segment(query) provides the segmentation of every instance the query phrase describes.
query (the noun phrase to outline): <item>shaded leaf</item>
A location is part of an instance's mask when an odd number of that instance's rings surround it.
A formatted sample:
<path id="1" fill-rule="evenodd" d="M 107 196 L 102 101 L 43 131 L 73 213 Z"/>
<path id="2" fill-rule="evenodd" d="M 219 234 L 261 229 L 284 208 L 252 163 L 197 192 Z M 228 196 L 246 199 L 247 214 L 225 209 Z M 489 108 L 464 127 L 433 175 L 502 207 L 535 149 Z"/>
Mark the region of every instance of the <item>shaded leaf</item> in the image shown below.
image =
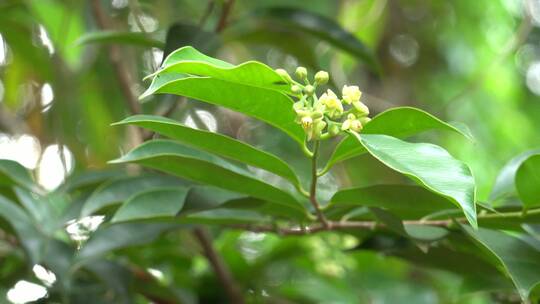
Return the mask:
<path id="1" fill-rule="evenodd" d="M 527 209 L 540 205 L 540 154 L 537 154 L 530 157 L 521 164 L 517 171 L 515 178 L 515 186 L 520 198 L 523 203 L 525 209 Z"/>
<path id="2" fill-rule="evenodd" d="M 77 44 L 81 45 L 90 44 L 122 44 L 139 46 L 144 47 L 164 48 L 164 43 L 160 41 L 147 37 L 147 34 L 139 32 L 132 32 L 110 31 L 99 31 L 97 32 L 92 32 L 86 33 L 77 39 Z"/>
<path id="3" fill-rule="evenodd" d="M 431 130 L 444 130 L 458 133 L 470 139 L 473 139 L 467 128 L 463 126 L 457 127 L 454 125 L 447 123 L 424 111 L 416 108 L 408 107 L 399 107 L 390 109 L 379 114 L 363 127 L 362 134 L 382 134 L 400 138 L 405 138 L 423 132 Z M 326 166 L 325 171 L 336 163 L 362 154 L 366 152 L 364 147 L 358 145 L 355 139 L 351 136 L 346 136 L 336 147 Z"/>
<path id="4" fill-rule="evenodd" d="M 143 115 L 137 115 L 125 119 L 115 124 L 116 125 L 130 124 L 140 126 L 179 141 L 186 145 L 248 164 L 252 166 L 258 167 L 282 177 L 289 181 L 294 185 L 298 186 L 300 182 L 294 172 L 284 161 L 269 153 L 260 150 L 250 145 L 221 134 L 191 128 L 171 119 L 157 116 Z"/>
<path id="5" fill-rule="evenodd" d="M 4 159 L 0 159 L 0 185 L 4 185 L 8 186 L 17 185 L 31 190 L 36 188 L 36 187 L 28 170 L 18 163 L 14 161 Z"/>
<path id="6" fill-rule="evenodd" d="M 462 209 L 468 221 L 473 227 L 477 227 L 476 213 L 475 182 L 469 167 L 460 161 L 455 159 L 444 149 L 436 145 L 421 143 L 408 143 L 393 137 L 382 135 L 358 134 L 352 133 L 359 143 L 365 147 L 369 153 L 390 168 L 406 175 L 422 186 L 449 199 Z"/>
<path id="7" fill-rule="evenodd" d="M 298 201 L 290 194 L 284 191 L 255 178 L 247 171 L 233 164 L 213 155 L 201 151 L 193 150 L 176 142 L 168 140 L 155 140 L 145 143 L 134 149 L 119 159 L 111 163 L 126 163 L 131 162 L 139 164 L 198 182 L 245 194 L 251 195 L 255 197 L 268 200 L 278 204 L 286 205 L 302 209 Z"/>
<path id="8" fill-rule="evenodd" d="M 113 217 L 112 222 L 116 222 L 143 219 L 148 219 L 158 217 L 174 217 L 182 209 L 188 192 L 187 188 L 175 187 L 177 188 L 162 189 L 155 189 L 141 193 L 131 198 L 120 207 Z"/>

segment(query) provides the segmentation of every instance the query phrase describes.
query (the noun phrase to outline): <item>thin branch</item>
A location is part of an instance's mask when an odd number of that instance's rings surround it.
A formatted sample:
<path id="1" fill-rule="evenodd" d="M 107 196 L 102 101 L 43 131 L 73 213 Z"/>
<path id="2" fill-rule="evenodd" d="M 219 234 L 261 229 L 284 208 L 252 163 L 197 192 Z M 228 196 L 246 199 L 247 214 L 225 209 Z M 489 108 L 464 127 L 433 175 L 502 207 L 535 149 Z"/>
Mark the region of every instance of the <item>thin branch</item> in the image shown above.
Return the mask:
<path id="1" fill-rule="evenodd" d="M 127 67 L 121 59 L 121 55 L 120 48 L 114 44 L 108 46 L 109 59 L 116 77 L 118 81 L 126 103 L 132 115 L 133 114 L 141 114 L 141 107 L 136 97 L 131 88 L 131 82 L 128 69 Z M 99 0 L 92 0 L 92 10 L 98 27 L 103 30 L 108 30 L 112 28 L 111 22 L 101 7 Z M 139 143 L 144 136 L 144 132 L 138 128 L 138 141 Z"/>
<path id="2" fill-rule="evenodd" d="M 225 28 L 226 28 L 229 15 L 234 4 L 234 0 L 226 0 L 223 6 L 221 14 L 215 31 L 218 33 L 222 32 Z"/>
<path id="3" fill-rule="evenodd" d="M 386 227 L 383 223 L 372 221 L 328 221 L 328 227 L 321 223 L 315 223 L 311 225 L 290 227 L 278 227 L 275 225 L 257 225 L 243 224 L 229 225 L 230 228 L 239 229 L 253 232 L 264 233 L 275 233 L 279 235 L 307 235 L 327 231 L 351 230 L 358 229 L 363 229 L 372 230 L 381 227 Z M 467 219 L 463 217 L 448 219 L 440 220 L 407 220 L 403 221 L 403 225 L 416 225 L 429 226 L 448 227 L 455 223 L 467 223 Z M 477 219 L 515 218 L 524 218 L 521 211 L 516 212 L 496 213 L 478 215 Z M 527 216 L 536 214 L 540 214 L 540 208 L 538 209 L 530 210 L 527 214 Z"/>
<path id="4" fill-rule="evenodd" d="M 204 253 L 211 265 L 218 278 L 225 289 L 231 303 L 240 304 L 245 303 L 240 289 L 227 266 L 219 255 L 215 250 L 212 245 L 212 241 L 207 232 L 207 231 L 202 228 L 194 228 L 194 234 L 197 239 L 201 245 L 204 251 Z"/>
<path id="5" fill-rule="evenodd" d="M 319 220 L 326 229 L 330 228 L 330 225 L 321 209 L 316 197 L 317 183 L 318 179 L 317 166 L 317 160 L 319 152 L 319 148 L 320 142 L 315 140 L 311 166 L 312 168 L 312 175 L 309 199 L 317 214 Z"/>

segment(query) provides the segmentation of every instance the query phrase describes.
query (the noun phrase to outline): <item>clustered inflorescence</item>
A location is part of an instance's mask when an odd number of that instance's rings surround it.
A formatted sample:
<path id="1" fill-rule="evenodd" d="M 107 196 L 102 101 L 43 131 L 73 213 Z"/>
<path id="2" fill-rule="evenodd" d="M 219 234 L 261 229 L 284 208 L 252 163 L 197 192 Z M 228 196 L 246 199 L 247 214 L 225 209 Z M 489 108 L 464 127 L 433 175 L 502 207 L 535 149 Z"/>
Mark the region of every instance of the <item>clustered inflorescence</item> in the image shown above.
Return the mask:
<path id="1" fill-rule="evenodd" d="M 317 88 L 328 83 L 329 77 L 328 73 L 324 71 L 320 71 L 315 74 L 313 83 L 309 82 L 307 69 L 303 67 L 298 67 L 294 74 L 305 84 L 302 84 L 292 79 L 290 75 L 283 69 L 277 69 L 276 72 L 291 84 L 291 91 L 299 100 L 294 103 L 293 107 L 297 115 L 296 122 L 302 126 L 306 133 L 307 141 L 325 139 L 335 136 L 344 131 L 351 131 L 360 132 L 365 124 L 370 121 L 368 107 L 360 101 L 362 94 L 358 86 L 343 86 L 341 100 L 330 88 L 318 97 L 316 93 Z"/>

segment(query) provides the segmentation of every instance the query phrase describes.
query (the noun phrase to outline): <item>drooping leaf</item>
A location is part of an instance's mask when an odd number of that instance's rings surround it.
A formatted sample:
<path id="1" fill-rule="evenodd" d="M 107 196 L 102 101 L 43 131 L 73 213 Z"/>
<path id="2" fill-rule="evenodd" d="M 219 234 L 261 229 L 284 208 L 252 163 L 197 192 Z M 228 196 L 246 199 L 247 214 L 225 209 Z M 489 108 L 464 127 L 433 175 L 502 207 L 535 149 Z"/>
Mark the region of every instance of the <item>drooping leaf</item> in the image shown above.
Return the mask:
<path id="1" fill-rule="evenodd" d="M 288 205 L 302 209 L 298 201 L 290 194 L 284 191 L 266 183 L 252 176 L 248 171 L 241 168 L 216 156 L 200 151 L 191 149 L 176 142 L 168 140 L 155 140 L 145 143 L 134 149 L 119 159 L 111 163 L 136 163 L 178 176 L 198 182 L 249 195 L 259 198 L 271 201 L 278 204 Z"/>
<path id="2" fill-rule="evenodd" d="M 470 139 L 473 138 L 466 127 L 460 127 L 447 123 L 424 111 L 416 108 L 408 107 L 399 107 L 390 109 L 379 114 L 363 127 L 362 134 L 382 134 L 392 136 L 398 138 L 405 138 L 423 132 L 431 130 L 444 130 L 458 133 Z M 336 147 L 326 166 L 326 171 L 336 163 L 362 154 L 366 152 L 364 147 L 358 145 L 355 139 L 351 136 L 346 136 Z"/>
<path id="3" fill-rule="evenodd" d="M 329 211 L 335 208 L 350 206 L 356 206 L 377 207 L 386 209 L 401 217 L 403 219 L 412 219 L 419 218 L 438 211 L 456 209 L 455 205 L 450 202 L 447 198 L 429 191 L 422 187 L 413 185 L 375 185 L 373 186 L 341 190 L 335 193 L 331 200 L 331 205 L 325 209 Z"/>
<path id="4" fill-rule="evenodd" d="M 185 47 L 172 53 L 165 61 L 163 69 L 157 72 L 150 86 L 141 98 L 158 93 L 164 93 L 180 95 L 228 108 L 261 120 L 283 131 L 301 144 L 304 139 L 304 133 L 301 127 L 295 123 L 295 114 L 292 107 L 293 101 L 283 91 L 289 90 L 289 85 L 272 69 L 260 63 L 250 62 L 234 67 L 200 53 L 193 48 Z"/>
<path id="5" fill-rule="evenodd" d="M 117 222 L 142 219 L 146 219 L 162 217 L 174 217 L 182 209 L 188 192 L 187 188 L 174 187 L 176 188 L 163 188 L 153 189 L 134 196 L 124 203 L 115 214 L 111 222 Z"/>
<path id="6" fill-rule="evenodd" d="M 421 143 L 409 143 L 393 137 L 385 135 L 362 134 L 352 133 L 355 139 L 367 149 L 369 153 L 388 167 L 409 177 L 422 186 L 449 199 L 455 204 L 462 209 L 468 221 L 473 227 L 477 227 L 476 213 L 475 182 L 469 167 L 460 161 L 455 159 L 444 149 L 436 145 Z"/>
<path id="7" fill-rule="evenodd" d="M 146 33 L 134 32 L 108 31 L 99 31 L 97 32 L 90 32 L 83 35 L 77 40 L 77 44 L 81 45 L 88 44 L 122 44 L 134 46 L 162 48 L 164 48 L 164 43 L 160 41 L 147 37 Z"/>
<path id="8" fill-rule="evenodd" d="M 536 207 L 540 205 L 540 154 L 537 154 L 530 157 L 521 164 L 517 171 L 515 178 L 515 186 L 522 202 L 524 206 L 524 208 L 528 209 L 532 207 Z"/>
<path id="9" fill-rule="evenodd" d="M 503 232 L 481 228 L 474 230 L 466 226 L 462 226 L 463 229 L 478 245 L 482 249 L 489 255 L 494 258 L 501 267 L 503 272 L 511 279 L 515 286 L 523 301 L 527 299 L 531 290 L 540 284 L 540 272 L 537 270 L 540 269 L 540 252 L 519 238 Z"/>
<path id="10" fill-rule="evenodd" d="M 140 126 L 179 141 L 186 145 L 248 164 L 252 166 L 258 167 L 282 177 L 289 181 L 294 185 L 299 185 L 300 183 L 295 173 L 284 161 L 273 155 L 258 149 L 252 146 L 221 134 L 191 128 L 185 126 L 174 120 L 163 117 L 146 115 L 137 115 L 125 119 L 114 125 L 121 125 L 128 124 Z"/>
<path id="11" fill-rule="evenodd" d="M 29 172 L 23 166 L 18 163 L 14 161 L 4 159 L 0 159 L 0 185 L 4 185 L 9 186 L 17 185 L 23 187 L 27 189 L 36 190 L 36 187 Z"/>
<path id="12" fill-rule="evenodd" d="M 489 200 L 493 203 L 498 200 L 506 198 L 517 194 L 515 184 L 515 179 L 516 173 L 523 162 L 533 155 L 540 154 L 540 149 L 533 149 L 525 152 L 511 159 L 501 170 L 499 174 L 496 179 L 495 183 L 490 194 Z"/>
<path id="13" fill-rule="evenodd" d="M 81 212 L 81 216 L 87 216 L 105 207 L 123 202 L 135 194 L 159 187 L 170 187 L 177 186 L 181 187 L 185 183 L 177 179 L 165 176 L 153 175 L 145 175 L 145 176 L 122 178 L 105 183 L 94 191 L 90 197 L 87 200 Z"/>
<path id="14" fill-rule="evenodd" d="M 361 60 L 374 72 L 380 73 L 380 67 L 372 51 L 361 41 L 334 21 L 324 16 L 305 10 L 289 7 L 273 7 L 257 11 L 245 21 L 247 24 L 246 29 L 248 31 L 262 27 L 291 31 L 294 33 L 307 34 L 320 41 L 324 41 L 335 47 L 344 51 L 352 55 Z M 246 31 L 237 29 L 239 35 L 245 35 Z"/>

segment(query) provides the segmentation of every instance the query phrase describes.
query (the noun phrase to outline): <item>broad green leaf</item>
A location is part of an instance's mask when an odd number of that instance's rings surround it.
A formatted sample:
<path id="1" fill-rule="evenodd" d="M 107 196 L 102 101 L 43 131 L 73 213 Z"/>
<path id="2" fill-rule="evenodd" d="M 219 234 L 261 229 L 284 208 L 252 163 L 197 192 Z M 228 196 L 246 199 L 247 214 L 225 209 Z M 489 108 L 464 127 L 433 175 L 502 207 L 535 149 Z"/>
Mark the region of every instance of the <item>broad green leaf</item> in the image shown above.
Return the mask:
<path id="1" fill-rule="evenodd" d="M 350 206 L 360 206 L 384 208 L 399 216 L 403 219 L 412 219 L 419 218 L 438 211 L 456 209 L 456 207 L 446 198 L 427 190 L 423 187 L 412 185 L 375 185 L 373 186 L 347 189 L 338 191 L 331 199 L 331 203 L 327 210 L 331 210 L 335 208 Z"/>
<path id="2" fill-rule="evenodd" d="M 444 130 L 458 133 L 470 139 L 472 138 L 467 128 L 462 126 L 459 127 L 445 122 L 426 112 L 416 108 L 408 107 L 400 107 L 390 109 L 381 113 L 376 116 L 368 123 L 364 127 L 361 134 L 382 134 L 400 138 L 405 138 L 415 134 L 431 130 Z M 326 171 L 336 163 L 362 154 L 366 152 L 364 147 L 358 145 L 355 139 L 351 136 L 347 136 L 336 147 L 326 166 Z"/>
<path id="3" fill-rule="evenodd" d="M 247 196 L 236 192 L 233 192 L 216 187 L 209 186 L 203 185 L 199 185 L 191 187 L 186 198 L 185 204 L 181 211 L 181 214 L 216 208 L 224 204 L 228 201 L 242 198 Z"/>
<path id="4" fill-rule="evenodd" d="M 219 209 L 203 211 L 194 213 L 179 219 L 180 223 L 199 224 L 227 225 L 236 224 L 267 224 L 271 222 L 271 218 L 268 216 L 255 211 L 249 210 L 233 209 L 221 208 Z"/>
<path id="5" fill-rule="evenodd" d="M 394 214 L 380 208 L 370 207 L 370 212 L 374 214 L 376 218 L 388 228 L 396 233 L 414 240 L 419 241 L 429 242 L 433 241 L 438 240 L 448 235 L 448 231 L 446 229 L 439 227 L 423 225 L 418 225 L 414 224 L 412 225 L 404 224 L 401 219 Z"/>
<path id="6" fill-rule="evenodd" d="M 133 223 L 120 223 L 101 227 L 91 235 L 90 239 L 86 242 L 80 250 L 76 258 L 79 262 L 84 263 L 88 259 L 98 257 L 114 250 L 126 247 L 144 244 L 151 242 L 162 233 L 179 226 L 178 224 L 164 223 L 141 223 L 135 222 Z"/>
<path id="7" fill-rule="evenodd" d="M 14 161 L 4 159 L 0 159 L 0 185 L 4 185 L 8 186 L 17 185 L 23 187 L 27 189 L 37 189 L 28 170 L 18 163 Z"/>
<path id="8" fill-rule="evenodd" d="M 160 41 L 147 37 L 146 33 L 134 32 L 106 31 L 99 31 L 97 32 L 90 32 L 83 35 L 77 40 L 77 44 L 81 45 L 88 44 L 119 44 L 132 45 L 144 47 L 164 48 L 164 43 Z"/>
<path id="9" fill-rule="evenodd" d="M 147 191 L 153 188 L 164 187 L 182 186 L 184 183 L 180 180 L 165 176 L 153 175 L 145 175 L 145 176 L 122 178 L 105 183 L 94 191 L 87 200 L 81 212 L 81 216 L 87 216 L 105 207 L 123 202 L 135 194 Z"/>
<path id="10" fill-rule="evenodd" d="M 517 195 L 515 181 L 517 172 L 521 165 L 525 161 L 530 157 L 534 155 L 540 154 L 540 149 L 533 149 L 525 152 L 511 159 L 501 170 L 497 177 L 489 198 L 492 203 L 495 201 Z"/>
<path id="11" fill-rule="evenodd" d="M 301 127 L 294 121 L 296 116 L 292 107 L 293 102 L 291 98 L 279 90 L 288 90 L 288 85 L 284 86 L 284 80 L 270 68 L 260 63 L 250 62 L 232 68 L 219 66 L 214 63 L 199 59 L 198 52 L 192 48 L 183 48 L 167 57 L 165 68 L 157 73 L 154 77 L 151 85 L 141 98 L 157 93 L 176 94 L 199 100 L 228 108 L 261 120 L 282 130 L 299 143 L 303 143 L 305 135 Z M 171 65 L 167 65 L 172 59 L 187 51 L 192 53 L 193 58 L 189 60 L 183 60 Z"/>
<path id="12" fill-rule="evenodd" d="M 159 116 L 141 115 L 137 115 L 125 119 L 114 125 L 121 125 L 128 124 L 140 126 L 179 141 L 186 145 L 238 161 L 245 163 L 252 166 L 258 167 L 282 177 L 289 181 L 294 185 L 298 186 L 300 182 L 294 172 L 284 161 L 273 155 L 258 149 L 252 146 L 227 136 L 216 133 L 190 128 L 185 126 L 174 120 Z"/>
<path id="13" fill-rule="evenodd" d="M 111 163 L 135 163 L 198 182 L 249 195 L 279 204 L 287 205 L 301 209 L 302 207 L 298 201 L 290 194 L 284 191 L 266 183 L 252 176 L 248 171 L 241 168 L 216 156 L 200 151 L 191 149 L 176 142 L 168 140 L 155 140 L 145 143 L 134 149 L 119 159 Z"/>
<path id="14" fill-rule="evenodd" d="M 42 243 L 44 235 L 42 235 L 26 212 L 18 205 L 14 202 L 9 200 L 1 195 L 0 196 L 0 216 L 11 225 L 27 252 L 32 262 L 38 262 L 41 254 Z"/>
<path id="15" fill-rule="evenodd" d="M 426 188 L 449 199 L 462 209 L 468 221 L 473 227 L 477 227 L 476 213 L 475 182 L 469 167 L 460 161 L 455 159 L 444 149 L 436 145 L 423 143 L 409 143 L 393 137 L 385 135 L 362 134 L 352 133 L 359 143 L 365 147 L 369 153 L 390 168 L 405 175 Z"/>
<path id="16" fill-rule="evenodd" d="M 324 41 L 335 47 L 348 53 L 363 61 L 366 65 L 374 71 L 380 74 L 380 67 L 373 53 L 365 44 L 352 34 L 347 31 L 333 20 L 321 15 L 305 10 L 289 7 L 272 7 L 274 8 L 263 9 L 258 11 L 247 19 L 248 24 L 247 29 L 251 30 L 259 25 L 265 28 L 271 28 L 289 31 L 303 35 L 307 34 L 319 41 Z"/>
<path id="17" fill-rule="evenodd" d="M 515 186 L 520 198 L 523 203 L 525 210 L 540 205 L 540 154 L 537 154 L 530 157 L 522 163 L 517 172 L 515 178 Z"/>
<path id="18" fill-rule="evenodd" d="M 25 209 L 27 213 L 31 215 L 33 219 L 36 223 L 39 223 L 43 226 L 48 226 L 51 222 L 55 220 L 54 214 L 49 203 L 46 198 L 42 197 L 23 188 L 16 187 L 14 190 L 18 200 Z"/>
<path id="19" fill-rule="evenodd" d="M 495 259 L 506 275 L 512 280 L 520 295 L 523 301 L 527 299 L 531 290 L 540 284 L 540 252 L 535 249 L 519 238 L 503 232 L 481 228 L 474 230 L 465 226 L 461 226 L 466 232 L 481 248 Z"/>
<path id="20" fill-rule="evenodd" d="M 175 187 L 177 188 L 168 188 L 154 189 L 137 195 L 131 198 L 120 207 L 113 217 L 112 222 L 117 222 L 133 220 L 154 218 L 161 217 L 174 217 L 183 207 L 188 192 L 187 188 Z"/>

